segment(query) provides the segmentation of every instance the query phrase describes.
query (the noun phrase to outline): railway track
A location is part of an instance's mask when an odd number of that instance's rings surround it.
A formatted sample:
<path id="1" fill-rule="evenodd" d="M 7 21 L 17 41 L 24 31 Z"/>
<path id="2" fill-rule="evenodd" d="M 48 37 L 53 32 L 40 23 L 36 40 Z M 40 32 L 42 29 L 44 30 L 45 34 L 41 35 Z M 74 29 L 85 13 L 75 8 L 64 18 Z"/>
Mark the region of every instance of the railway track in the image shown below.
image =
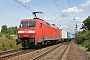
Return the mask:
<path id="1" fill-rule="evenodd" d="M 11 53 L 12 52 L 14 52 L 22 50 L 21 47 L 20 49 L 12 50 L 11 50 L 0 52 L 0 56 Z"/>
<path id="2" fill-rule="evenodd" d="M 50 49 L 43 53 L 38 56 L 37 56 L 31 60 L 38 60 L 42 58 L 49 53 L 59 47 L 61 44 L 58 44 L 58 45 Z"/>
<path id="3" fill-rule="evenodd" d="M 70 44 L 66 44 L 62 45 L 64 44 L 60 44 L 56 46 L 55 47 L 50 49 L 43 53 L 37 56 L 30 60 L 61 60 L 63 56 L 69 45 Z"/>
<path id="4" fill-rule="evenodd" d="M 34 49 L 22 50 L 23 49 L 18 49 L 16 50 L 10 50 L 2 52 L 0 52 L 0 60 L 6 60 L 10 58 L 24 54 L 30 52 L 34 51 Z"/>
<path id="5" fill-rule="evenodd" d="M 66 56 L 64 55 L 69 45 L 70 44 L 64 43 L 60 43 L 62 44 L 59 44 L 48 47 L 36 50 L 35 49 L 25 50 L 15 50 L 4 52 L 2 52 L 0 56 L 0 60 L 9 60 L 7 59 L 16 60 L 26 60 L 24 59 L 28 60 L 32 59 L 30 60 L 62 60 L 63 55 Z M 29 54 L 29 52 L 30 52 L 30 53 Z M 16 58 L 16 56 L 17 56 L 17 57 Z"/>

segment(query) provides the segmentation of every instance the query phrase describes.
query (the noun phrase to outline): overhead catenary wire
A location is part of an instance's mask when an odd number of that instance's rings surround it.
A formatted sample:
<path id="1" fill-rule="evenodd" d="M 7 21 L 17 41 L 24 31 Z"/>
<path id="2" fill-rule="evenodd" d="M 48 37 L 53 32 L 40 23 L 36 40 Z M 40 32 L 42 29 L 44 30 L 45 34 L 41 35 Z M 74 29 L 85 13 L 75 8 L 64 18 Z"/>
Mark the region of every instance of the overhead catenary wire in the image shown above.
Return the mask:
<path id="1" fill-rule="evenodd" d="M 55 4 L 59 7 L 58 8 L 60 12 L 59 5 L 61 9 L 61 7 L 59 1 L 57 0 L 58 4 L 57 3 Z M 69 26 L 69 25 L 65 20 L 66 25 Z M 63 17 L 65 16 L 62 16 L 63 13 L 61 13 L 62 18 Z M 63 19 L 64 19 L 65 18 L 63 18 Z"/>
<path id="2" fill-rule="evenodd" d="M 25 5 L 19 1 L 15 0 L 13 1 L 15 1 L 27 9 L 32 12 L 33 11 L 35 10 L 31 8 L 30 7 Z"/>
<path id="3" fill-rule="evenodd" d="M 71 14 L 72 14 L 73 20 L 75 20 L 75 16 L 73 14 L 74 14 L 71 9 Z M 70 0 L 68 0 L 69 7 L 71 8 L 71 5 Z M 77 33 L 77 29 L 76 27 L 76 31 Z M 77 23 L 76 24 L 77 26 Z"/>
<path id="4" fill-rule="evenodd" d="M 31 12 L 36 11 L 34 9 L 30 8 L 30 4 L 31 4 L 29 1 L 29 6 L 27 6 L 27 1 L 25 5 L 21 2 L 17 0 L 13 0 L 15 1 L 27 9 Z M 55 8 L 45 0 L 43 1 L 45 2 L 50 6 L 53 8 Z M 37 8 L 36 6 L 37 10 L 39 10 L 38 7 Z M 45 14 L 44 13 L 44 15 L 45 15 Z"/>
<path id="5" fill-rule="evenodd" d="M 74 21 L 75 20 L 75 16 L 72 14 L 74 14 L 70 8 L 71 12 L 72 15 Z M 71 5 L 70 0 L 68 0 L 69 7 L 71 8 Z"/>
<path id="6" fill-rule="evenodd" d="M 64 17 L 63 17 L 59 7 L 58 5 L 59 4 L 60 5 L 58 1 L 58 4 L 57 4 L 55 0 L 54 1 L 54 2 L 58 10 L 61 15 L 60 18 L 61 16 L 64 20 Z M 66 21 L 65 23 L 67 24 Z"/>
<path id="7" fill-rule="evenodd" d="M 36 10 L 40 10 L 40 8 L 46 10 L 40 6 L 37 2 L 33 0 L 34 2 L 35 3 L 39 6 L 38 7 L 34 5 L 36 4 L 34 4 L 30 3 L 31 5 L 35 6 Z M 37 12 L 41 12 L 43 11 L 39 11 Z M 45 13 L 44 14 L 45 16 Z"/>
<path id="8" fill-rule="evenodd" d="M 63 17 L 59 8 L 58 5 L 55 0 L 54 0 L 54 2 L 60 14 L 59 16 L 61 17 Z M 61 15 L 61 16 L 60 16 Z M 59 22 L 60 22 L 60 21 Z M 60 25 L 61 26 L 61 25 Z"/>
<path id="9" fill-rule="evenodd" d="M 54 9 L 56 8 L 54 7 L 49 3 L 45 0 L 42 0 L 45 2 Z M 55 3 L 57 2 L 53 2 L 56 4 L 60 14 L 61 14 L 60 10 L 57 4 Z"/>
<path id="10" fill-rule="evenodd" d="M 50 6 L 54 9 L 56 8 L 54 7 L 49 3 L 45 0 L 42 1 L 44 1 Z M 55 0 L 54 1 L 54 2 L 57 7 L 60 14 L 61 14 L 60 10 Z"/>
<path id="11" fill-rule="evenodd" d="M 49 3 L 45 0 L 43 0 L 46 4 L 50 6 L 50 8 L 56 9 L 54 8 L 56 7 L 54 7 Z M 34 2 L 35 3 L 41 8 L 44 10 L 46 10 L 44 8 L 40 6 L 37 2 L 33 0 Z M 52 16 L 49 11 L 48 14 Z M 48 16 L 44 14 L 46 17 Z"/>
<path id="12" fill-rule="evenodd" d="M 18 3 L 31 12 L 36 11 L 34 9 L 30 8 L 30 5 L 28 7 L 26 2 L 25 6 L 22 2 L 21 2 L 17 0 L 13 0 Z M 38 15 L 38 16 L 42 17 L 39 15 Z M 30 2 L 28 3 L 30 4 Z"/>
<path id="13" fill-rule="evenodd" d="M 18 0 L 13 0 L 21 5 L 25 8 L 28 9 L 30 12 L 34 12 L 35 10 L 34 9 L 30 8 L 30 5 L 31 3 L 29 2 L 29 6 L 27 6 L 28 3 L 27 2 L 24 4 L 21 1 L 18 1 Z M 40 15 L 37 16 L 42 17 Z M 40 11 L 38 11 L 39 13 Z M 37 7 L 36 8 L 37 8 Z M 38 10 L 38 9 L 37 9 Z M 45 15 L 45 14 L 44 14 Z"/>
<path id="14" fill-rule="evenodd" d="M 26 4 L 28 4 L 28 3 L 27 1 L 25 5 L 21 2 L 17 0 L 13 0 L 15 1 L 27 9 L 31 12 L 36 11 L 30 7 L 32 4 L 29 2 L 29 6 Z M 49 3 L 45 0 L 44 0 L 48 5 L 54 9 L 56 8 L 54 7 Z M 58 6 L 57 4 L 57 6 L 59 11 L 62 17 L 63 17 Z M 35 7 L 37 8 L 36 5 Z M 37 10 L 39 10 L 38 8 Z M 40 15 L 40 17 L 41 17 L 41 16 Z M 31 5 L 30 5 L 30 4 L 31 4 Z"/>
<path id="15" fill-rule="evenodd" d="M 55 9 L 52 5 L 45 0 L 43 0 L 43 1 L 53 8 L 54 9 Z"/>
<path id="16" fill-rule="evenodd" d="M 61 12 L 55 0 L 54 1 L 54 2 L 60 14 L 61 14 Z M 61 16 L 63 17 L 62 14 Z"/>
<path id="17" fill-rule="evenodd" d="M 35 8 L 38 8 L 39 11 L 40 8 L 44 10 L 46 9 L 42 7 L 35 1 L 33 0 L 33 2 L 37 4 L 38 7 Z M 31 4 L 33 5 L 32 2 Z M 45 14 L 44 13 L 44 15 L 45 15 Z"/>
<path id="18" fill-rule="evenodd" d="M 50 6 L 50 8 L 56 9 L 54 8 L 56 7 L 53 7 L 50 3 L 45 0 L 43 0 L 46 4 Z M 48 12 L 49 14 L 51 13 L 49 12 Z M 51 16 L 52 16 L 52 15 L 51 14 Z"/>

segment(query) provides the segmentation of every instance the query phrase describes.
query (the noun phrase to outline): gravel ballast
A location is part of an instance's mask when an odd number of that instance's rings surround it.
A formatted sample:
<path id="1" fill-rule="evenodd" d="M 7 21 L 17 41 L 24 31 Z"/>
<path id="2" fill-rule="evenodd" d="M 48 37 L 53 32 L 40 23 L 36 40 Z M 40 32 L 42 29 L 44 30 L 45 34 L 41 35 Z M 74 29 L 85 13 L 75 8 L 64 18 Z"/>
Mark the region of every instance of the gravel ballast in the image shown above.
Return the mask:
<path id="1" fill-rule="evenodd" d="M 87 60 L 84 52 L 78 48 L 78 46 L 72 41 L 70 45 L 70 48 L 68 52 L 66 60 Z"/>

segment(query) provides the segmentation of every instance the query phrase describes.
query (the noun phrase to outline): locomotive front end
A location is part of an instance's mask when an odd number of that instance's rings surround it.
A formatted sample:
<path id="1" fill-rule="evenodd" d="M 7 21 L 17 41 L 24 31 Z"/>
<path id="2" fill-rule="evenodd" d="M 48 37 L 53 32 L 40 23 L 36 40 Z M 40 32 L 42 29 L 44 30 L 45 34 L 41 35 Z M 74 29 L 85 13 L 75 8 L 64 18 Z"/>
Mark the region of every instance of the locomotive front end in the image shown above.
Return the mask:
<path id="1" fill-rule="evenodd" d="M 22 20 L 18 29 L 18 39 L 16 39 L 16 43 L 18 44 L 22 44 L 22 47 L 27 48 L 32 47 L 30 46 L 35 45 L 35 31 L 36 21 L 28 20 Z"/>

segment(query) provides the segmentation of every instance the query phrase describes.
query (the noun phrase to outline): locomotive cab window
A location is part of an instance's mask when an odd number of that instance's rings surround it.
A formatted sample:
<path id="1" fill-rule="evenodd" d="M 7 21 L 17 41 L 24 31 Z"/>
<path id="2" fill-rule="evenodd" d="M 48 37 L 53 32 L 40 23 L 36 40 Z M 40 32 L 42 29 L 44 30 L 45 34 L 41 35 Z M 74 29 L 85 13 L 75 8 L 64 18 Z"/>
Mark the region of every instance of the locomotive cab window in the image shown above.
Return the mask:
<path id="1" fill-rule="evenodd" d="M 40 28 L 42 28 L 42 23 L 40 23 Z"/>
<path id="2" fill-rule="evenodd" d="M 20 27 L 35 27 L 36 23 L 35 21 L 30 21 L 32 22 L 22 22 L 20 23 Z"/>

